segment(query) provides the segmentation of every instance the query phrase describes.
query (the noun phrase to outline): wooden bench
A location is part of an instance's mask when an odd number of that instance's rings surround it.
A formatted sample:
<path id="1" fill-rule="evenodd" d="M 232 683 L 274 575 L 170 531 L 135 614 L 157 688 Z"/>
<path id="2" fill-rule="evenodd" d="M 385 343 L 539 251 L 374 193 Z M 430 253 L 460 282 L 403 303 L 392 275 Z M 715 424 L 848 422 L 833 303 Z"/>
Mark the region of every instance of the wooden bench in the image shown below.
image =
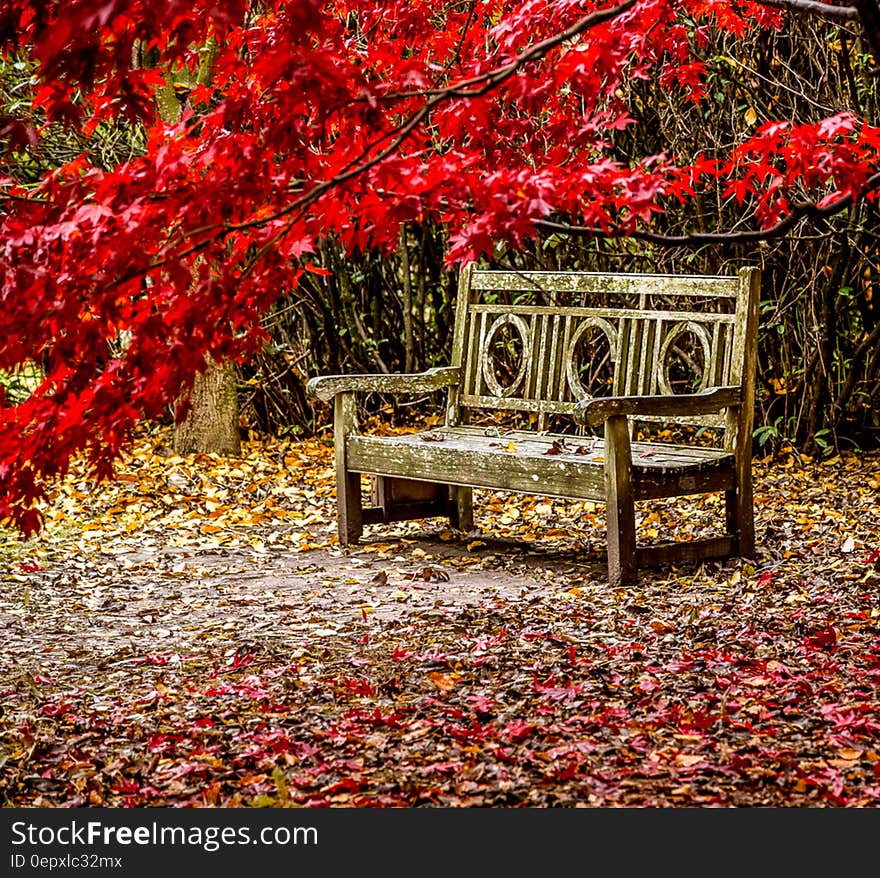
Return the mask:
<path id="1" fill-rule="evenodd" d="M 437 516 L 447 517 L 454 528 L 473 529 L 472 488 L 503 489 L 546 496 L 601 501 L 606 504 L 609 580 L 616 585 L 634 583 L 639 567 L 702 559 L 754 555 L 754 535 L 751 460 L 756 349 L 760 272 L 746 267 L 733 276 L 696 276 L 480 270 L 468 265 L 460 274 L 450 365 L 417 374 L 324 376 L 310 379 L 307 390 L 326 402 L 333 399 L 339 542 L 345 546 L 360 539 L 364 525 Z M 723 491 L 727 521 L 723 536 L 637 547 L 634 501 Z M 366 435 L 357 430 L 356 393 L 421 394 L 440 390 L 447 392 L 444 426 L 405 435 Z M 717 447 L 680 438 L 669 441 L 637 441 L 636 424 L 656 431 L 661 423 L 714 429 Z M 371 505 L 362 505 L 361 473 L 372 477 Z M 604 428 L 604 436 L 585 436 L 586 428 Z"/>

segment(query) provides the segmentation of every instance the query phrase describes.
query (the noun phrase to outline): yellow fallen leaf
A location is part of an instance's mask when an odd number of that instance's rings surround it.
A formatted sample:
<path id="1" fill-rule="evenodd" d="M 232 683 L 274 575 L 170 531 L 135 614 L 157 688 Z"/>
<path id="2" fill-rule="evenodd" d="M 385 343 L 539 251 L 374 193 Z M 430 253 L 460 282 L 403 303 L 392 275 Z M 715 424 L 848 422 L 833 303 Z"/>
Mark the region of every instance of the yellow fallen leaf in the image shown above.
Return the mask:
<path id="1" fill-rule="evenodd" d="M 679 765 L 687 767 L 693 766 L 704 761 L 704 757 L 697 754 L 689 754 L 679 753 L 675 758 L 675 762 Z"/>
<path id="2" fill-rule="evenodd" d="M 459 674 L 445 674 L 441 672 L 431 672 L 428 676 L 432 683 L 443 692 L 447 692 L 452 691 L 460 680 Z"/>
<path id="3" fill-rule="evenodd" d="M 838 750 L 838 756 L 842 759 L 851 761 L 857 759 L 862 755 L 862 751 L 848 747 L 843 747 Z"/>

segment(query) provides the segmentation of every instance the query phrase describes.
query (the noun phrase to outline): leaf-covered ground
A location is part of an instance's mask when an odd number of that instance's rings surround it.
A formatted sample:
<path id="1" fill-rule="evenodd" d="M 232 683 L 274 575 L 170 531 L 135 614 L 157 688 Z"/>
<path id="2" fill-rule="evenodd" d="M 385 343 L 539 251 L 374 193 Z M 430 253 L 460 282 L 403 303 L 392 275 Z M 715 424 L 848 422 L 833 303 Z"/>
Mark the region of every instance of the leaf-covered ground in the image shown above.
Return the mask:
<path id="1" fill-rule="evenodd" d="M 648 572 L 636 588 L 612 589 L 605 580 L 603 506 L 482 491 L 475 496 L 479 534 L 448 532 L 440 520 L 371 529 L 356 550 L 336 547 L 332 460 L 327 442 L 249 442 L 242 460 L 177 459 L 159 431 L 143 437 L 113 485 L 96 485 L 79 470 L 58 486 L 43 537 L 23 544 L 8 534 L 0 545 L 4 575 L 0 598 L 0 803 L 9 806 L 299 806 L 876 807 L 880 793 L 880 454 L 847 454 L 820 462 L 796 456 L 755 463 L 759 557 Z M 705 530 L 719 520 L 718 502 L 699 498 L 641 508 L 641 536 L 647 540 Z"/>

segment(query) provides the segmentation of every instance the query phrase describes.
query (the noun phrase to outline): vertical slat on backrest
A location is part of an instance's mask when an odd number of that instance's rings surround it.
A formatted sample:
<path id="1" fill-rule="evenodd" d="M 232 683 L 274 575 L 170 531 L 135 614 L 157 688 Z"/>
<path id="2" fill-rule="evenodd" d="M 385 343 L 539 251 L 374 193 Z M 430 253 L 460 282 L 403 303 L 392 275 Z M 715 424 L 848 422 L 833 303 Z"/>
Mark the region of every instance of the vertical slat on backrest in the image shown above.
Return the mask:
<path id="1" fill-rule="evenodd" d="M 561 361 L 563 353 L 569 349 L 572 333 L 572 317 L 568 315 L 563 316 L 564 326 L 562 345 L 560 349 L 560 359 Z M 557 390 L 558 398 L 563 400 L 571 396 L 567 391 L 565 364 L 560 361 Z"/>
<path id="2" fill-rule="evenodd" d="M 637 319 L 627 318 L 628 348 L 625 364 L 625 375 L 624 379 L 625 395 L 638 395 L 638 361 L 642 342 L 641 321 Z"/>
<path id="3" fill-rule="evenodd" d="M 532 352 L 532 356 L 528 356 L 524 381 L 524 387 L 526 390 L 526 395 L 532 399 L 535 395 L 534 386 L 537 378 L 537 374 L 540 370 L 536 366 L 536 354 L 538 343 L 537 335 L 539 320 L 537 315 L 531 315 L 528 321 L 528 350 Z"/>
<path id="4" fill-rule="evenodd" d="M 629 349 L 629 321 L 624 317 L 620 317 L 617 322 L 618 342 L 617 360 L 614 365 L 614 372 L 612 384 L 612 391 L 614 396 L 626 395 L 627 362 Z"/>
<path id="5" fill-rule="evenodd" d="M 464 352 L 464 362 L 460 365 L 464 372 L 462 383 L 465 392 L 469 394 L 476 393 L 477 383 L 479 379 L 477 359 L 478 358 L 477 335 L 478 321 L 471 312 L 467 319 L 467 340 Z"/>
<path id="6" fill-rule="evenodd" d="M 550 324 L 550 333 L 551 337 L 546 382 L 546 393 L 549 398 L 559 398 L 559 378 L 561 359 L 560 351 L 562 319 L 559 315 L 553 315 Z"/>
<path id="7" fill-rule="evenodd" d="M 710 370 L 708 386 L 718 386 L 723 384 L 724 372 L 723 373 L 725 351 L 722 346 L 723 342 L 723 337 L 720 323 L 715 323 L 712 330 L 712 349 L 714 354 Z"/>
<path id="8" fill-rule="evenodd" d="M 465 373 L 469 367 L 465 360 L 473 349 L 473 345 L 468 342 L 467 334 L 470 321 L 471 279 L 474 265 L 467 265 L 462 268 L 459 275 L 451 361 L 451 365 L 458 366 L 462 371 L 461 384 L 451 387 L 447 397 L 446 424 L 455 425 L 465 420 L 460 403 L 460 397 L 464 391 Z"/>
<path id="9" fill-rule="evenodd" d="M 651 393 L 651 382 L 652 376 L 656 371 L 656 363 L 657 353 L 655 341 L 655 321 L 645 319 L 640 321 L 641 347 L 639 361 L 637 395 L 647 395 Z"/>
<path id="10" fill-rule="evenodd" d="M 483 392 L 484 380 L 482 366 L 480 359 L 480 354 L 484 349 L 487 332 L 487 314 L 481 312 L 477 320 L 475 352 L 474 367 L 475 375 L 474 392 L 479 395 Z"/>
<path id="11" fill-rule="evenodd" d="M 473 263 L 463 267 L 460 272 L 459 278 L 453 338 L 451 365 L 463 368 L 465 364 L 464 359 L 466 348 L 466 327 L 469 315 L 469 307 L 471 299 L 471 280 L 474 268 Z"/>
<path id="12" fill-rule="evenodd" d="M 662 341 L 665 322 L 662 318 L 657 318 L 655 322 L 653 334 L 654 343 L 653 346 L 653 353 L 651 361 L 652 366 L 648 394 L 655 394 L 659 393 L 660 352 Z"/>
<path id="13" fill-rule="evenodd" d="M 548 394 L 547 389 L 552 365 L 548 359 L 550 341 L 549 336 L 550 318 L 549 314 L 542 314 L 533 319 L 537 325 L 537 359 L 534 370 L 535 374 L 533 383 L 534 387 L 533 394 L 535 398 L 547 398 Z M 537 421 L 537 429 L 541 431 L 546 429 L 546 417 L 545 413 L 539 413 Z"/>
<path id="14" fill-rule="evenodd" d="M 637 356 L 634 362 L 635 374 L 633 378 L 633 394 L 642 395 L 646 392 L 645 387 L 647 382 L 645 372 L 647 365 L 648 348 L 650 340 L 647 321 L 640 317 L 635 320 L 635 333 L 638 344 Z M 640 292 L 638 299 L 638 309 L 644 311 L 648 306 L 648 300 L 644 292 Z"/>
<path id="15" fill-rule="evenodd" d="M 743 269 L 739 271 L 740 285 L 736 303 L 736 320 L 734 324 L 728 375 L 731 384 L 740 384 L 745 378 L 754 381 L 754 375 L 748 376 L 745 371 L 749 364 L 748 351 L 750 336 L 756 335 L 758 296 L 757 289 L 753 290 L 754 282 L 758 269 Z"/>
<path id="16" fill-rule="evenodd" d="M 534 381 L 534 395 L 538 398 L 544 398 L 547 394 L 550 364 L 548 360 L 550 315 L 542 314 L 538 317 L 539 326 L 537 331 L 538 335 L 537 360 L 538 364 Z"/>

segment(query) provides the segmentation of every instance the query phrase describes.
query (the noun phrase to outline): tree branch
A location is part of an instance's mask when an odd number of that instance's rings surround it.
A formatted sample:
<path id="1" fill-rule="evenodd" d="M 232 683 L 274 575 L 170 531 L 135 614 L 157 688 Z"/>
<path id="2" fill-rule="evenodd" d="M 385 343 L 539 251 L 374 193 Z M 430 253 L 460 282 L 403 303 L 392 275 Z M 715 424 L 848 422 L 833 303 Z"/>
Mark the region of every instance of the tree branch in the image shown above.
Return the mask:
<path id="1" fill-rule="evenodd" d="M 857 198 L 847 194 L 820 207 L 814 202 L 796 202 L 788 215 L 769 228 L 744 231 L 697 232 L 680 235 L 669 235 L 642 230 L 606 230 L 594 227 L 574 226 L 547 220 L 536 220 L 534 226 L 542 231 L 583 237 L 614 238 L 626 237 L 664 246 L 677 246 L 699 244 L 731 244 L 756 242 L 781 238 L 802 219 L 809 218 L 813 220 L 827 218 L 846 210 L 868 193 L 880 187 L 880 171 L 867 180 L 862 194 Z"/>
<path id="2" fill-rule="evenodd" d="M 859 22 L 864 36 L 870 47 L 876 65 L 880 65 L 880 9 L 876 0 L 857 0 L 853 6 L 837 6 L 817 0 L 758 0 L 761 4 L 785 9 L 794 12 L 812 15 L 835 21 L 852 21 Z"/>
<path id="3" fill-rule="evenodd" d="M 808 14 L 839 21 L 860 21 L 860 10 L 853 6 L 836 6 L 817 0 L 759 0 L 760 4 L 784 9 L 794 12 Z"/>
<path id="4" fill-rule="evenodd" d="M 239 223 L 218 225 L 216 230 L 221 237 L 235 232 L 264 226 L 269 222 L 292 216 L 290 222 L 262 247 L 257 258 L 270 247 L 275 246 L 307 209 L 329 191 L 364 173 L 395 153 L 398 149 L 429 115 L 436 106 L 450 99 L 480 97 L 502 84 L 529 63 L 539 60 L 556 47 L 570 39 L 620 15 L 633 7 L 637 0 L 624 0 L 620 4 L 596 11 L 581 18 L 568 28 L 526 49 L 506 64 L 440 89 L 429 89 L 412 95 L 426 97 L 425 103 L 396 127 L 377 138 L 330 179 L 316 182 L 300 196 L 272 213 Z M 178 255 L 186 256 L 206 247 L 210 241 L 204 240 Z M 163 261 L 150 266 L 159 268 Z M 379 151 L 371 155 L 380 146 Z"/>

